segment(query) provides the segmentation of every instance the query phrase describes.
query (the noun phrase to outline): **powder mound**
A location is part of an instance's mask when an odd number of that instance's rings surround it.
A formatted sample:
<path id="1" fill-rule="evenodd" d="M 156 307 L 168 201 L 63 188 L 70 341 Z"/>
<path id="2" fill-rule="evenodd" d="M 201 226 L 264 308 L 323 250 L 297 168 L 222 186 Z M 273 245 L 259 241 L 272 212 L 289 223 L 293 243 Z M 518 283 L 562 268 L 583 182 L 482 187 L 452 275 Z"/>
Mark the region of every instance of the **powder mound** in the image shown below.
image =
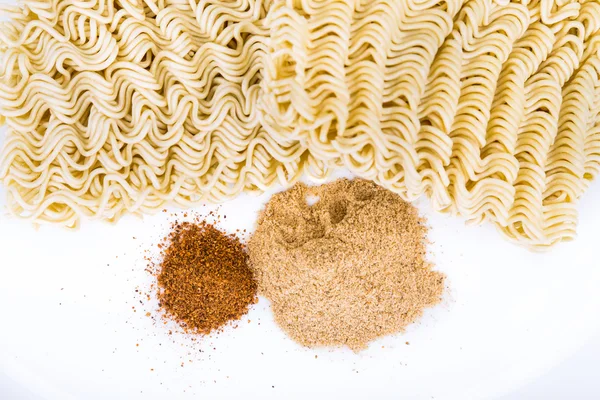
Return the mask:
<path id="1" fill-rule="evenodd" d="M 271 300 L 276 321 L 290 337 L 305 346 L 347 346 L 356 351 L 365 348 L 370 341 L 382 336 L 403 331 L 405 327 L 421 316 L 423 310 L 440 302 L 444 284 L 444 275 L 432 270 L 432 265 L 426 261 L 426 225 L 415 207 L 404 201 L 397 195 L 367 180 L 343 180 L 315 188 L 300 183 L 287 191 L 274 195 L 259 217 L 258 226 L 248 245 L 251 266 L 257 279 L 260 293 Z"/>
<path id="2" fill-rule="evenodd" d="M 248 312 L 249 306 L 257 301 L 257 284 L 248 265 L 248 256 L 240 240 L 234 235 L 228 235 L 206 222 L 196 224 L 185 222 L 174 224 L 168 239 L 170 243 L 165 251 L 158 276 L 158 299 L 161 307 L 167 315 L 175 320 L 189 333 L 208 334 L 212 331 L 220 328 L 230 321 L 238 319 Z"/>

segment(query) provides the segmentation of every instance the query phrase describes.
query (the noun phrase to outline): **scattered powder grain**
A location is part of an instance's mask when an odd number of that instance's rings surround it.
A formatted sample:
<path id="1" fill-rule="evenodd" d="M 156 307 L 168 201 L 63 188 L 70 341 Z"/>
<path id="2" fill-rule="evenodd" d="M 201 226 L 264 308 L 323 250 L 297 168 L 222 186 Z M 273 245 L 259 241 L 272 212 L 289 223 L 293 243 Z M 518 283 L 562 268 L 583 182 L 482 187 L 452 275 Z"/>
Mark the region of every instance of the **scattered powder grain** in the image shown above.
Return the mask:
<path id="1" fill-rule="evenodd" d="M 288 335 L 301 344 L 307 346 L 347 346 L 356 351 L 365 348 L 369 342 L 381 336 L 400 332 L 419 317 L 424 309 L 440 302 L 445 278 L 441 273 L 432 270 L 432 265 L 426 261 L 426 225 L 416 209 L 395 194 L 368 181 L 343 179 L 324 186 L 314 187 L 298 184 L 288 191 L 274 195 L 260 216 L 257 229 L 248 244 L 251 264 L 258 282 L 260 293 L 271 300 L 276 321 Z"/>
<path id="2" fill-rule="evenodd" d="M 207 222 L 202 221 L 198 223 L 181 222 L 173 225 L 158 273 L 158 298 L 160 306 L 168 316 L 174 319 L 189 333 L 207 334 L 223 326 L 230 321 L 239 319 L 248 312 L 249 306 L 257 301 L 257 284 L 248 265 L 248 256 L 240 240 L 234 235 L 226 234 Z"/>

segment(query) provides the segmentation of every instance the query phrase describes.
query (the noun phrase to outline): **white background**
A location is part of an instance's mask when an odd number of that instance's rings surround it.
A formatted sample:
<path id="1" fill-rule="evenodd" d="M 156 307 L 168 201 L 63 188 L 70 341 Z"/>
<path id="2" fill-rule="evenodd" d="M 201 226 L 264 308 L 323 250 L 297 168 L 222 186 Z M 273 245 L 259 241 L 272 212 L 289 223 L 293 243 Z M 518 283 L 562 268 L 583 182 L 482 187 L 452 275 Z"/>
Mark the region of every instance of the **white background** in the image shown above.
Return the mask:
<path id="1" fill-rule="evenodd" d="M 115 226 L 89 221 L 78 231 L 70 232 L 54 227 L 32 228 L 29 224 L 5 216 L 0 217 L 1 273 L 0 286 L 0 371 L 15 383 L 46 399 L 165 398 L 303 398 L 307 396 L 356 398 L 467 399 L 502 398 L 532 398 L 540 389 L 520 389 L 576 354 L 581 347 L 600 332 L 600 242 L 599 184 L 593 186 L 580 202 L 581 220 L 578 239 L 542 254 L 533 253 L 504 241 L 489 224 L 481 227 L 465 226 L 462 219 L 433 213 L 424 199 L 418 205 L 431 222 L 431 258 L 447 276 L 448 289 L 442 305 L 426 312 L 424 318 L 404 334 L 381 339 L 359 355 L 346 350 L 302 349 L 290 340 L 274 325 L 267 301 L 263 298 L 236 330 L 231 328 L 222 334 L 194 342 L 188 337 L 167 332 L 174 327 L 154 323 L 145 313 L 154 311 L 155 304 L 140 301 L 135 291 L 147 289 L 154 280 L 145 270 L 144 251 L 153 248 L 173 218 L 168 212 L 141 219 L 127 217 Z M 221 213 L 227 215 L 226 229 L 253 228 L 256 214 L 269 195 L 258 198 L 243 196 L 222 206 Z M 210 208 L 198 207 L 197 212 L 206 213 Z"/>
<path id="2" fill-rule="evenodd" d="M 600 335 L 597 335 L 579 351 L 560 365 L 536 380 L 532 383 L 514 392 L 502 400 L 536 399 L 553 400 L 565 399 L 592 400 L 600 398 L 600 369 L 598 365 L 600 358 Z"/>
<path id="3" fill-rule="evenodd" d="M 560 400 L 565 399 L 592 400 L 600 397 L 600 370 L 597 365 L 600 358 L 600 335 L 597 335 L 579 351 L 567 360 L 546 374 L 536 379 L 502 398 L 502 400 L 540 399 L 547 400 Z M 34 400 L 39 400 L 43 398 L 35 395 L 22 386 L 11 380 L 5 375 L 0 374 L 0 393 L 5 399 Z"/>

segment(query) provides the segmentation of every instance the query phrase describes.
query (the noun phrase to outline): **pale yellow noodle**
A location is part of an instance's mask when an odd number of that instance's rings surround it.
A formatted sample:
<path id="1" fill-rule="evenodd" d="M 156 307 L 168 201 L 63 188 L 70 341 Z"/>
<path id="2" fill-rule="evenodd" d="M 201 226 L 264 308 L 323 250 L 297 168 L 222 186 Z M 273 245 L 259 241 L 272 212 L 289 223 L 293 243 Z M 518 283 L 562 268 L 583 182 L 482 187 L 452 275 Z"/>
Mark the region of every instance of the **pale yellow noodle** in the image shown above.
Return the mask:
<path id="1" fill-rule="evenodd" d="M 35 221 L 77 226 L 83 216 L 113 221 L 128 213 L 153 213 L 170 203 L 189 208 L 201 201 L 221 202 L 245 191 L 263 191 L 276 184 L 290 185 L 304 174 L 321 179 L 339 166 L 377 182 L 411 201 L 426 193 L 436 210 L 461 215 L 471 223 L 492 222 L 508 239 L 539 250 L 576 236 L 577 201 L 600 171 L 600 3 L 593 0 L 222 0 L 25 0 L 19 7 L 2 7 L 8 20 L 0 25 L 0 113 L 9 128 L 0 158 L 0 179 L 8 191 L 8 206 L 15 214 Z"/>

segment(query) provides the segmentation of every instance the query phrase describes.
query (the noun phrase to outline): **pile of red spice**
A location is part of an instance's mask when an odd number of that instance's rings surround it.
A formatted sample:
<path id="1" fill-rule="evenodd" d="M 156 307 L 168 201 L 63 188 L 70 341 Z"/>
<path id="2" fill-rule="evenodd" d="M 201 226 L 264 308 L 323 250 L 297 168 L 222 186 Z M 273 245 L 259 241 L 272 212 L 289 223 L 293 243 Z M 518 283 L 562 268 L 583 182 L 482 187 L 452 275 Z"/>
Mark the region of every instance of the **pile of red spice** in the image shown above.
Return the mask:
<path id="1" fill-rule="evenodd" d="M 208 222 L 202 221 L 197 223 L 185 222 L 175 222 L 167 239 L 167 247 L 163 253 L 163 259 L 159 266 L 157 278 L 159 306 L 165 311 L 166 315 L 180 324 L 187 333 L 207 334 L 222 327 L 231 321 L 240 319 L 257 300 L 257 284 L 248 265 L 248 256 L 243 245 L 235 234 L 226 234 Z"/>

